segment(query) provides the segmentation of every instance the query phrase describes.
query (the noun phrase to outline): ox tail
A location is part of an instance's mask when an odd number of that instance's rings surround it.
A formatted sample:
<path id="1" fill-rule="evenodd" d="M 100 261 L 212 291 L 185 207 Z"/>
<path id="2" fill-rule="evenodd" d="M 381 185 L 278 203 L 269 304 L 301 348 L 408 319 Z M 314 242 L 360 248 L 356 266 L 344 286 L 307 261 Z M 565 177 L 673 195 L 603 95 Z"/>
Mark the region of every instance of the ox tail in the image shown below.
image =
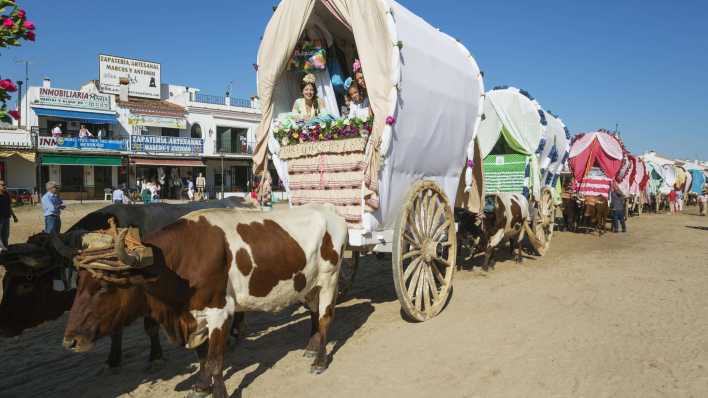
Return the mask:
<path id="1" fill-rule="evenodd" d="M 523 224 L 525 232 L 529 239 L 529 241 L 536 251 L 542 256 L 544 255 L 547 248 L 547 246 L 537 238 L 535 232 L 531 228 L 528 222 L 524 222 Z"/>

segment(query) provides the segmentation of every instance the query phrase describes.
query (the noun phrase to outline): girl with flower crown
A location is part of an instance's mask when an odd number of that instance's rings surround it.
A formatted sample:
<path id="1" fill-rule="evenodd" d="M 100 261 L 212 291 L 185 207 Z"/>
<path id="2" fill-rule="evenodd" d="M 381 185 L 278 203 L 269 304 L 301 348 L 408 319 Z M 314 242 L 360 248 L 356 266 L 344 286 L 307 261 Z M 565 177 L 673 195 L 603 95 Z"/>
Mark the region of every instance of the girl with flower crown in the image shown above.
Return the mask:
<path id="1" fill-rule="evenodd" d="M 326 106 L 323 100 L 317 96 L 316 77 L 312 74 L 308 74 L 302 79 L 301 86 L 303 97 L 296 100 L 293 106 L 292 112 L 301 120 L 307 122 L 314 118 L 319 116 L 321 113 L 326 112 Z"/>

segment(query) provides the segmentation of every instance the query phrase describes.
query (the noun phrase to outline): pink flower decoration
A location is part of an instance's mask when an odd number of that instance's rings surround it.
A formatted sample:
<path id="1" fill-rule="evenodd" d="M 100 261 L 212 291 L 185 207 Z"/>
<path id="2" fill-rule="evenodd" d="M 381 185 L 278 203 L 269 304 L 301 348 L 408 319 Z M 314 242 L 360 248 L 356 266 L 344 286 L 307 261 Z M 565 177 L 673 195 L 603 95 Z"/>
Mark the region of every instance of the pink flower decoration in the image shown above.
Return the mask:
<path id="1" fill-rule="evenodd" d="M 3 25 L 5 27 L 10 28 L 14 26 L 14 22 L 11 19 L 7 18 L 5 20 L 4 18 Z"/>
<path id="2" fill-rule="evenodd" d="M 353 72 L 355 72 L 355 73 L 361 70 L 361 63 L 359 59 L 356 59 L 353 64 Z"/>
<path id="3" fill-rule="evenodd" d="M 466 165 L 470 168 L 474 168 L 474 161 L 472 160 L 467 160 Z"/>
<path id="4" fill-rule="evenodd" d="M 20 117 L 20 112 L 16 110 L 12 110 L 8 112 L 9 115 L 16 120 L 18 120 Z"/>
<path id="5" fill-rule="evenodd" d="M 396 122 L 396 118 L 393 116 L 388 116 L 386 119 L 386 124 L 392 126 L 390 125 L 394 125 Z"/>
<path id="6" fill-rule="evenodd" d="M 1 88 L 8 92 L 13 92 L 17 90 L 16 86 L 12 81 L 8 79 L 3 79 L 5 80 L 0 80 L 0 88 Z"/>
<path id="7" fill-rule="evenodd" d="M 34 42 L 35 40 L 35 33 L 32 31 L 28 31 L 26 34 L 26 38 L 29 40 Z"/>
<path id="8" fill-rule="evenodd" d="M 25 21 L 23 24 L 23 27 L 28 30 L 34 30 L 35 28 L 35 26 L 33 22 L 29 21 Z"/>
<path id="9" fill-rule="evenodd" d="M 17 15 L 20 19 L 24 19 L 26 16 L 26 12 L 24 10 L 20 9 L 19 11 L 18 9 Z"/>

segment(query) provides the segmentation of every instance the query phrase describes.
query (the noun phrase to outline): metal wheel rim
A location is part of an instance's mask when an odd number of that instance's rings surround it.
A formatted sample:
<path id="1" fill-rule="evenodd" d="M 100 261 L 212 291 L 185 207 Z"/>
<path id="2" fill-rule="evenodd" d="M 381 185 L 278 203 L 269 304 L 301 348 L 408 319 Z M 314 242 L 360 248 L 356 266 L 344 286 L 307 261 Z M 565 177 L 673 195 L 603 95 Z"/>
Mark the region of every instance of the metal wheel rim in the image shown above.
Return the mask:
<path id="1" fill-rule="evenodd" d="M 423 181 L 416 184 L 409 193 L 397 220 L 394 233 L 392 265 L 396 292 L 404 312 L 411 318 L 418 321 L 425 321 L 437 315 L 444 307 L 451 291 L 452 281 L 456 267 L 455 263 L 457 252 L 456 230 L 452 209 L 444 192 L 433 181 Z"/>

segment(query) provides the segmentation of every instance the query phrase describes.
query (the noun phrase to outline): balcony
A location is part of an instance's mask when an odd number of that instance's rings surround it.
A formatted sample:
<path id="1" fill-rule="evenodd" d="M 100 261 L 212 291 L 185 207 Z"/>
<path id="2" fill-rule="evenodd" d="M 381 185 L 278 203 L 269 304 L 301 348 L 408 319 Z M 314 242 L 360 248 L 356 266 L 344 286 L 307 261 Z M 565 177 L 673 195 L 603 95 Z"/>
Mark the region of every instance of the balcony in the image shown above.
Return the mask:
<path id="1" fill-rule="evenodd" d="M 196 93 L 194 94 L 190 94 L 190 102 L 202 104 L 226 106 L 253 109 L 259 109 L 257 101 L 254 101 L 249 99 L 221 96 L 210 95 L 208 94 Z"/>
<path id="2" fill-rule="evenodd" d="M 223 154 L 226 155 L 253 155 L 255 146 L 255 141 L 249 141 L 247 142 L 233 143 L 232 142 L 230 146 L 220 142 L 217 143 L 216 152 L 219 155 Z"/>

